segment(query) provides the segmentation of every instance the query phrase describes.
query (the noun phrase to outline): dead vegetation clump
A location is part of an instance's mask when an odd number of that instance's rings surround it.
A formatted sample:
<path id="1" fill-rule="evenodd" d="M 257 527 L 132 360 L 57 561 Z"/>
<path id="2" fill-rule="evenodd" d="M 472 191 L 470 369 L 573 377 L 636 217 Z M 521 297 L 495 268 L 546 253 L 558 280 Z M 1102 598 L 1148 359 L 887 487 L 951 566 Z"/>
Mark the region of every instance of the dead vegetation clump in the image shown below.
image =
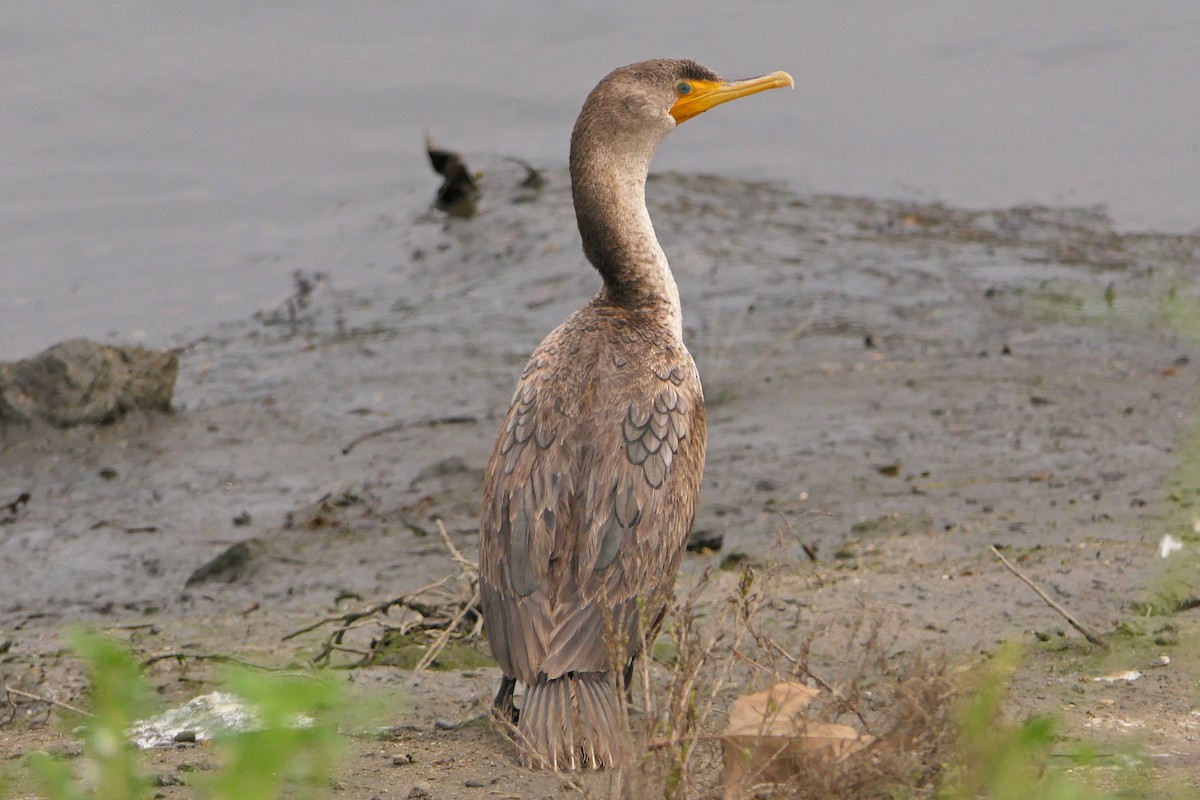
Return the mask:
<path id="1" fill-rule="evenodd" d="M 480 604 L 478 565 L 461 554 L 438 519 L 437 529 L 450 558 L 459 570 L 414 591 L 371 604 L 361 609 L 325 617 L 285 635 L 285 641 L 328 626 L 332 627 L 312 660 L 313 665 L 349 668 L 380 664 L 388 664 L 418 671 L 433 667 L 476 667 L 492 662 L 477 649 L 482 639 L 483 619 Z"/>
<path id="2" fill-rule="evenodd" d="M 693 590 L 680 597 L 669 620 L 667 636 L 656 644 L 654 663 L 643 659 L 638 673 L 644 709 L 633 717 L 633 734 L 647 743 L 642 759 L 625 771 L 624 797 L 825 798 L 932 798 L 940 774 L 953 755 L 955 685 L 945 658 L 896 653 L 895 640 L 884 632 L 895 627 L 884 612 L 861 604 L 836 625 L 799 635 L 792 651 L 772 624 L 776 588 L 769 572 L 745 567 L 732 588 L 711 601 L 713 579 L 707 573 Z"/>

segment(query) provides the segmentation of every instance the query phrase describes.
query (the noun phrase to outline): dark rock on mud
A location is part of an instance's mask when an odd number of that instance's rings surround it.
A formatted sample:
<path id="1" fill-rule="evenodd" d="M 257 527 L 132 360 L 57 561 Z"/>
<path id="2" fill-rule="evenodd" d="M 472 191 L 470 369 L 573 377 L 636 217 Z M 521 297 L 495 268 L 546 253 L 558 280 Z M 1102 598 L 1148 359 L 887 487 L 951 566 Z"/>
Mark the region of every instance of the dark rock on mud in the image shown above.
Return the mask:
<path id="1" fill-rule="evenodd" d="M 103 345 L 84 339 L 74 339 L 57 344 L 33 357 L 15 362 L 0 363 L 0 426 L 43 422 L 57 428 L 112 423 L 134 410 L 169 411 L 179 368 L 177 353 L 152 350 L 140 347 Z"/>
<path id="2" fill-rule="evenodd" d="M 431 164 L 436 172 L 445 178 L 436 195 L 435 206 L 451 215 L 466 218 L 472 217 L 476 212 L 480 191 L 463 157 L 457 153 L 435 147 L 431 139 L 427 138 L 426 147 Z"/>
<path id="3" fill-rule="evenodd" d="M 194 571 L 184 585 L 188 587 L 204 583 L 216 581 L 227 583 L 232 583 L 242 579 L 249 574 L 253 564 L 255 542 L 251 540 L 236 543 L 228 547 L 215 557 Z"/>
<path id="4" fill-rule="evenodd" d="M 0 505 L 0 525 L 7 525 L 16 522 L 23 509 L 28 505 L 31 495 L 29 492 L 21 492 L 13 501 Z"/>
<path id="5" fill-rule="evenodd" d="M 724 541 L 724 534 L 710 529 L 696 529 L 691 532 L 686 548 L 688 552 L 698 553 L 713 552 L 719 551 L 723 547 Z"/>
<path id="6" fill-rule="evenodd" d="M 463 459 L 458 456 L 451 456 L 433 463 L 421 470 L 412 482 L 413 487 L 431 479 L 445 477 L 464 473 L 468 471 L 468 467 Z"/>

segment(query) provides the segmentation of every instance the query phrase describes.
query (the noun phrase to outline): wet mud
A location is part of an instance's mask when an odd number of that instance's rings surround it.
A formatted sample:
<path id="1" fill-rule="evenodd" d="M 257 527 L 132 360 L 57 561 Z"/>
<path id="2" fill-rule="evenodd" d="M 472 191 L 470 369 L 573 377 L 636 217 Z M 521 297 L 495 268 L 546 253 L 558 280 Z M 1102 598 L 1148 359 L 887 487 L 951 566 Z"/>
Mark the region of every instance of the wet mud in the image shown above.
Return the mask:
<path id="1" fill-rule="evenodd" d="M 649 182 L 650 211 L 681 288 L 686 338 L 702 372 L 708 400 L 709 454 L 696 530 L 723 540 L 720 551 L 688 554 L 682 582 L 727 559 L 770 560 L 783 570 L 780 601 L 798 631 L 833 623 L 864 602 L 893 615 L 897 649 L 946 650 L 964 657 L 1064 625 L 994 559 L 988 546 L 1002 546 L 1076 614 L 1103 630 L 1130 612 L 1156 573 L 1169 484 L 1200 393 L 1200 349 L 1169 325 L 1165 298 L 1195 302 L 1200 238 L 1118 234 L 1099 211 L 1031 207 L 982 211 L 831 196 L 798 196 L 774 185 L 665 174 Z M 389 196 L 349 204 L 314 245 L 330 264 L 275 309 L 189 337 L 181 346 L 175 413 L 137 415 L 114 425 L 66 430 L 11 428 L 0 432 L 0 502 L 30 497 L 0 517 L 0 668 L 9 684 L 69 700 L 83 688 L 78 667 L 60 651 L 63 626 L 83 621 L 129 639 L 140 653 L 224 653 L 276 665 L 311 656 L 318 636 L 282 641 L 283 634 L 347 604 L 393 596 L 457 571 L 435 531 L 439 518 L 458 547 L 473 558 L 482 470 L 517 376 L 539 339 L 596 290 L 599 281 L 580 253 L 565 173 L 546 173 L 541 188 L 518 186 L 519 171 L 486 176 L 479 212 L 473 219 L 397 218 Z M 353 680 L 403 697 L 392 738 L 383 743 L 356 739 L 338 780 L 345 796 L 403 795 L 420 783 L 436 797 L 484 796 L 497 775 L 515 796 L 556 791 L 556 779 L 517 771 L 507 746 L 478 721 L 497 675 L 488 668 L 421 674 L 371 667 Z M 1172 682 L 1158 682 L 1128 714 L 1155 719 L 1162 743 L 1184 763 L 1200 764 L 1191 699 L 1170 700 Z M 10 754 L 61 740 L 30 722 L 0 727 L 0 749 Z M 185 699 L 196 690 L 167 659 L 150 671 L 166 698 Z M 375 263 L 376 285 L 339 286 L 337 264 Z M 197 753 L 155 755 L 168 772 Z M 165 787 L 164 797 L 186 797 L 186 787 Z M 1034 685 L 1021 697 L 1034 706 L 1041 690 Z"/>

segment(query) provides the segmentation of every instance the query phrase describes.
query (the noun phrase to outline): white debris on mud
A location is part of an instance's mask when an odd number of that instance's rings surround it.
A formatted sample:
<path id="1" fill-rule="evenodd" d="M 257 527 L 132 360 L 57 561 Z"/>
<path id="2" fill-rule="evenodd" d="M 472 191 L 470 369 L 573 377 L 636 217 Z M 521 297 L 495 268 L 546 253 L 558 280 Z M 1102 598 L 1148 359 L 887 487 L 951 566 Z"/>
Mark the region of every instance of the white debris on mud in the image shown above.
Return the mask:
<path id="1" fill-rule="evenodd" d="M 129 733 L 129 737 L 138 748 L 147 749 L 171 744 L 178 741 L 206 741 L 225 735 L 232 735 L 260 729 L 261 723 L 257 710 L 232 694 L 216 691 L 197 697 L 178 707 L 168 710 L 156 717 L 136 723 Z M 295 727 L 308 727 L 314 723 L 310 717 L 299 715 L 294 722 Z"/>
<path id="2" fill-rule="evenodd" d="M 1162 537 L 1160 544 L 1160 556 L 1165 559 L 1172 553 L 1183 548 L 1183 542 L 1168 534 Z"/>
<path id="3" fill-rule="evenodd" d="M 1132 682 L 1140 679 L 1143 675 L 1140 671 L 1133 670 L 1122 672 L 1104 676 L 1095 677 L 1091 680 L 1098 682 L 1115 683 L 1120 682 Z"/>

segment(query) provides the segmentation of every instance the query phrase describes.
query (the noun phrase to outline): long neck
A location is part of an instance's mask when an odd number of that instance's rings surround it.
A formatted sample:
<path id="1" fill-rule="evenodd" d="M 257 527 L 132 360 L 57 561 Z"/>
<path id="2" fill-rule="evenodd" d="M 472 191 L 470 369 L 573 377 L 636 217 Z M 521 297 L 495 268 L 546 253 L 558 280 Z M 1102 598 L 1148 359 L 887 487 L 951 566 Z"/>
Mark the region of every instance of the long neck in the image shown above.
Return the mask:
<path id="1" fill-rule="evenodd" d="M 601 145 L 579 141 L 577 137 L 572 143 L 571 168 L 574 203 L 585 254 L 604 279 L 606 297 L 616 305 L 643 310 L 661 317 L 681 339 L 682 319 L 678 290 L 665 255 L 658 241 L 645 204 L 645 184 L 652 148 L 628 148 L 616 152 Z"/>

